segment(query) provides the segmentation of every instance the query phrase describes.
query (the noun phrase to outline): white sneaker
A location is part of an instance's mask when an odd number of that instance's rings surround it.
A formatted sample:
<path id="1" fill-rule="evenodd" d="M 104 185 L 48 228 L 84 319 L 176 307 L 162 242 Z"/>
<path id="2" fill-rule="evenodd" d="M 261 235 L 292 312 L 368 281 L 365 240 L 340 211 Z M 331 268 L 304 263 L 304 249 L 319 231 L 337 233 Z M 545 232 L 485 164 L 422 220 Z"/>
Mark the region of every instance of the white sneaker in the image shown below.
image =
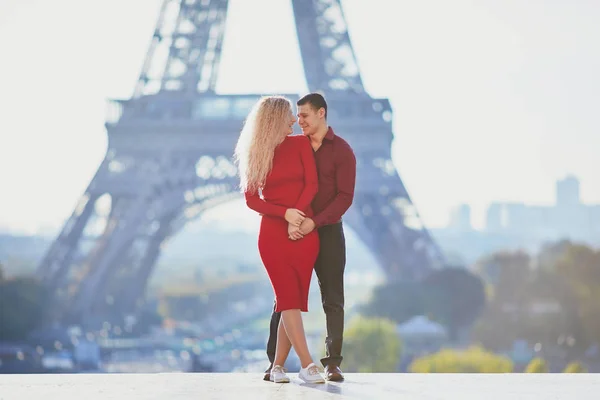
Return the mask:
<path id="1" fill-rule="evenodd" d="M 270 376 L 270 381 L 271 381 L 275 383 L 288 383 L 291 381 L 290 380 L 282 366 L 276 365 L 271 369 Z"/>
<path id="2" fill-rule="evenodd" d="M 325 383 L 325 380 L 319 372 L 318 367 L 314 363 L 310 363 L 306 368 L 301 368 L 299 372 L 299 378 L 303 380 L 304 382 L 309 383 Z"/>

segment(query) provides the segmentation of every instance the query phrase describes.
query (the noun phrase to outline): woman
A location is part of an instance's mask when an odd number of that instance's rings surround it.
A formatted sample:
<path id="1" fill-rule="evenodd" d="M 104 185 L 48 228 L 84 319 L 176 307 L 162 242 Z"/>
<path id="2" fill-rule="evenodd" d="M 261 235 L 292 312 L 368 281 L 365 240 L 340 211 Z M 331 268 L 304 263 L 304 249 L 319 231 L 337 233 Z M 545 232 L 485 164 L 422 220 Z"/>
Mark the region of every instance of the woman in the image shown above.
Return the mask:
<path id="1" fill-rule="evenodd" d="M 281 311 L 281 320 L 278 330 L 276 352 L 270 379 L 276 383 L 289 382 L 289 378 L 282 369 L 292 345 L 301 362 L 299 377 L 308 383 L 325 383 L 313 361 L 308 349 L 301 313 L 308 311 L 308 294 L 313 269 L 319 250 L 319 239 L 316 230 L 298 240 L 291 240 L 289 235 L 294 235 L 304 218 L 312 216 L 311 203 L 318 189 L 317 171 L 312 148 L 308 140 L 302 136 L 291 136 L 295 119 L 290 101 L 280 95 L 262 98 L 253 108 L 245 122 L 236 147 L 235 156 L 241 179 L 241 188 L 244 193 L 248 207 L 262 215 L 258 241 L 259 252 L 275 293 L 277 311 Z"/>

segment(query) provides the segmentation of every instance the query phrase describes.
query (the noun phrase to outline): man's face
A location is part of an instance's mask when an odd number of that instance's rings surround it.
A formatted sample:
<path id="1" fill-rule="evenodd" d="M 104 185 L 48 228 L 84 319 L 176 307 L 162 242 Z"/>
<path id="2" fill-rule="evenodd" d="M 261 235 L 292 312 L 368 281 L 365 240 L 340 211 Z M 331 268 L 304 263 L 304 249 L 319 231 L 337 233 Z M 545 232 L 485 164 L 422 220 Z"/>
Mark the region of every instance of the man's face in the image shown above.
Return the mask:
<path id="1" fill-rule="evenodd" d="M 297 115 L 298 119 L 298 123 L 302 131 L 303 135 L 310 136 L 316 133 L 323 121 L 324 115 L 324 110 L 314 110 L 313 106 L 309 103 L 302 105 L 298 106 Z"/>

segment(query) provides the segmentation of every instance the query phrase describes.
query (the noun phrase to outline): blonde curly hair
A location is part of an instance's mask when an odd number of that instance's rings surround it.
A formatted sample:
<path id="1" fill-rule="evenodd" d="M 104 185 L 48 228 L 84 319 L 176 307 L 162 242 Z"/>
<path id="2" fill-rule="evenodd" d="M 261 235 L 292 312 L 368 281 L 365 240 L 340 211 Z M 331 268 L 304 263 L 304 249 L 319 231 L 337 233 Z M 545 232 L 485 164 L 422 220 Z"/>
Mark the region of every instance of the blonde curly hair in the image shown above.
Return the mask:
<path id="1" fill-rule="evenodd" d="M 237 165 L 240 178 L 240 187 L 242 192 L 254 193 L 263 187 L 266 179 L 271 170 L 275 148 L 282 143 L 287 135 L 286 126 L 289 122 L 289 115 L 292 111 L 292 104 L 287 98 L 280 96 L 267 96 L 261 98 L 253 107 L 246 119 L 235 148 L 234 159 Z"/>

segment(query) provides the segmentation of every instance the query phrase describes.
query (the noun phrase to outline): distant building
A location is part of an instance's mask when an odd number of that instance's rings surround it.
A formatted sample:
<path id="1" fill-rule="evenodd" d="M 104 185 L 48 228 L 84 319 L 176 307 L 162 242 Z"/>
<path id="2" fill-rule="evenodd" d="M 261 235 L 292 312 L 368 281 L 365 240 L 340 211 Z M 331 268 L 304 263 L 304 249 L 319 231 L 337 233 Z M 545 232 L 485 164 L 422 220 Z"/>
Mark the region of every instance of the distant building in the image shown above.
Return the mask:
<path id="1" fill-rule="evenodd" d="M 528 205 L 523 203 L 492 203 L 488 209 L 486 220 L 486 232 L 492 232 L 528 236 L 546 240 L 568 239 L 596 243 L 600 243 L 600 205 L 590 205 L 582 204 L 580 200 L 580 185 L 578 179 L 573 176 L 569 176 L 556 182 L 556 197 L 555 204 L 551 206 Z"/>
<path id="2" fill-rule="evenodd" d="M 450 218 L 450 222 L 448 228 L 453 229 L 459 231 L 468 231 L 472 230 L 471 217 L 471 207 L 467 204 L 463 204 L 454 208 L 451 213 Z"/>
<path id="3" fill-rule="evenodd" d="M 576 177 L 569 176 L 556 182 L 555 204 L 547 206 L 526 204 L 515 202 L 494 202 L 489 205 L 485 219 L 485 228 L 481 230 L 472 229 L 470 205 L 459 205 L 451 211 L 449 223 L 445 228 L 429 228 L 430 232 L 439 244 L 450 263 L 468 265 L 474 263 L 482 257 L 501 250 L 524 250 L 534 254 L 545 244 L 558 241 L 567 240 L 584 243 L 595 247 L 600 245 L 600 204 L 592 205 L 582 204 L 580 198 L 580 184 Z"/>
<path id="4" fill-rule="evenodd" d="M 503 226 L 505 226 L 505 215 L 503 205 L 497 203 L 493 203 L 489 206 L 486 218 L 486 227 L 488 231 L 495 231 L 493 232 L 501 231 Z"/>
<path id="5" fill-rule="evenodd" d="M 561 208 L 576 207 L 581 205 L 580 200 L 580 188 L 579 181 L 574 176 L 568 176 L 561 180 L 557 181 L 556 186 L 556 206 Z"/>

